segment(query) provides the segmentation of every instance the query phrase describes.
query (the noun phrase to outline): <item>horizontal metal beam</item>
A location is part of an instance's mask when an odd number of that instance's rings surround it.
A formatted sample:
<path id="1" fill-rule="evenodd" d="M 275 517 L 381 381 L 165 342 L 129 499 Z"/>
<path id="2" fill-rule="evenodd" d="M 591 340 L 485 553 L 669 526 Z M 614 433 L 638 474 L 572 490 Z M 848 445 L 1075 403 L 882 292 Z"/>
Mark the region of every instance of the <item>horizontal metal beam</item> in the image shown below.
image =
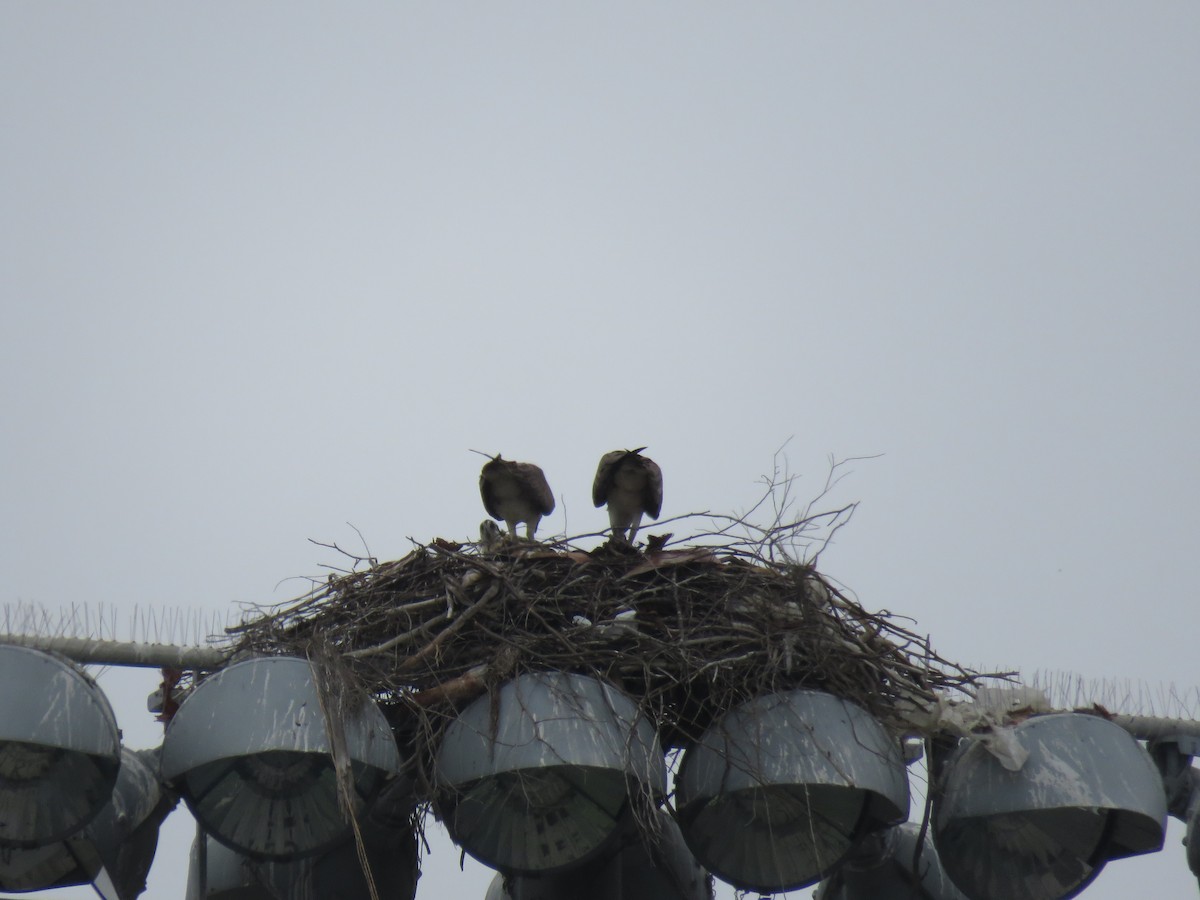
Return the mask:
<path id="1" fill-rule="evenodd" d="M 0 643 L 57 653 L 79 663 L 86 664 L 152 668 L 172 668 L 184 670 L 211 670 L 224 666 L 229 654 L 227 650 L 217 648 L 153 643 L 127 642 L 74 637 L 31 634 L 0 634 Z"/>
<path id="2" fill-rule="evenodd" d="M 1134 737 L 1143 740 L 1170 739 L 1183 737 L 1200 739 L 1200 721 L 1161 717 L 1128 715 L 1112 715 L 1112 721 L 1131 733 Z"/>

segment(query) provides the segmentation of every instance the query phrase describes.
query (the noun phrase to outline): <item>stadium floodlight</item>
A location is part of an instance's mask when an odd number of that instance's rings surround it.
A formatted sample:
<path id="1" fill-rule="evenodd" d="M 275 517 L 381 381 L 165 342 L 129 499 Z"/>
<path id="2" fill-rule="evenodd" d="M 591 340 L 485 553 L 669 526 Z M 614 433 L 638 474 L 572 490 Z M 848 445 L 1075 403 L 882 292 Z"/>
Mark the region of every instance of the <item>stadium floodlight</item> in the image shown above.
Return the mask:
<path id="1" fill-rule="evenodd" d="M 951 881 L 942 866 L 935 847 L 930 840 L 921 840 L 919 824 L 908 822 L 895 827 L 872 833 L 856 846 L 833 874 L 823 881 L 814 896 L 818 900 L 969 900 Z"/>
<path id="2" fill-rule="evenodd" d="M 957 886 L 974 900 L 1058 900 L 1078 895 L 1096 876 L 1108 860 L 1162 849 L 1167 809 L 1162 780 L 1147 751 L 1123 728 L 1095 714 L 1056 713 L 1032 717 L 1013 727 L 1013 737 L 1028 755 L 1019 767 L 1009 759 L 1007 767 L 980 742 L 963 739 L 943 762 L 936 761 L 934 836 L 942 864 Z"/>
<path id="3" fill-rule="evenodd" d="M 495 694 L 479 698 L 448 726 L 435 761 L 436 809 L 451 836 L 465 851 L 486 864 L 506 872 L 544 873 L 580 864 L 609 850 L 630 810 L 634 795 L 658 800 L 666 790 L 665 761 L 655 730 L 631 699 L 607 683 L 577 674 L 549 672 L 523 675 L 503 685 Z"/>
<path id="4" fill-rule="evenodd" d="M 676 823 L 667 813 L 659 811 L 656 817 L 656 833 L 645 837 L 638 827 L 627 826 L 623 833 L 623 845 L 613 856 L 563 872 L 541 876 L 497 874 L 488 889 L 485 900 L 560 900 L 566 896 L 577 900 L 713 900 L 712 879 L 698 864 L 687 847 Z"/>
<path id="5" fill-rule="evenodd" d="M 31 848 L 55 843 L 79 831 L 98 814 L 111 797 L 120 764 L 120 734 L 110 704 L 98 685 L 77 666 L 52 654 L 18 646 L 0 645 L 0 792 L 0 847 Z"/>
<path id="6" fill-rule="evenodd" d="M 99 894 L 107 900 L 132 900 L 143 892 L 156 847 L 159 827 L 175 804 L 175 798 L 162 792 L 157 776 L 157 751 L 133 751 L 123 747 L 120 772 L 109 801 L 86 827 L 63 840 L 33 848 L 12 848 L 0 853 L 0 890 L 27 891 L 87 884 L 94 881 Z"/>
<path id="7" fill-rule="evenodd" d="M 200 831 L 192 844 L 186 900 L 353 900 L 366 900 L 371 896 L 365 875 L 357 854 L 357 845 L 352 838 L 317 856 L 284 862 L 253 859 L 221 844 Z M 362 832 L 372 879 L 379 897 L 389 900 L 415 900 L 418 875 L 416 835 L 411 829 L 400 832 L 370 828 Z"/>
<path id="8" fill-rule="evenodd" d="M 908 785 L 899 742 L 859 706 L 820 691 L 797 690 L 761 696 L 728 712 L 685 752 L 676 781 L 676 802 L 682 831 L 695 857 L 717 877 L 741 889 L 771 893 L 811 885 L 834 868 L 864 834 L 905 821 L 908 811 Z"/>
<path id="9" fill-rule="evenodd" d="M 247 855 L 273 859 L 292 859 L 320 852 L 348 837 L 350 824 L 340 804 L 329 731 L 311 666 L 306 660 L 288 657 L 260 657 L 234 664 L 203 681 L 181 705 L 167 728 L 162 755 L 162 776 L 177 787 L 200 825 L 216 839 Z M 340 716 L 355 802 L 372 798 L 401 767 L 400 754 L 387 721 L 374 703 L 364 697 L 354 708 L 333 713 Z"/>
<path id="10" fill-rule="evenodd" d="M 364 870 L 358 855 L 358 845 L 353 836 L 319 855 L 288 861 L 254 859 L 217 842 L 198 828 L 192 846 L 186 900 L 364 900 L 371 896 Z M 377 895 L 388 900 L 414 900 L 419 871 L 417 841 L 412 824 L 414 801 L 411 780 L 399 779 L 392 781 L 361 818 L 359 831 Z"/>

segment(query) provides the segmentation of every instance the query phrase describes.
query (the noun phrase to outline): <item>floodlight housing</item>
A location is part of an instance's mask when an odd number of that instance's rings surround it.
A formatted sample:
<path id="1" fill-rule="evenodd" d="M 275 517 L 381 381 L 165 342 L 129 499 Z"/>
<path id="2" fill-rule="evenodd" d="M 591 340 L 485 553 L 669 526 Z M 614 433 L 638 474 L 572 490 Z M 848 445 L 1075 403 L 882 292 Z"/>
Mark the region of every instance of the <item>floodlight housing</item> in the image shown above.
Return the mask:
<path id="1" fill-rule="evenodd" d="M 203 681 L 182 704 L 168 726 L 162 753 L 162 777 L 175 784 L 201 826 L 218 840 L 243 853 L 257 857 L 285 860 L 315 854 L 342 841 L 349 833 L 349 823 L 339 804 L 330 737 L 310 664 L 305 660 L 288 657 L 261 657 L 234 664 Z M 402 764 L 392 732 L 379 708 L 365 697 L 355 710 L 343 711 L 346 749 L 356 798 L 364 801 L 374 796 Z"/>
<path id="2" fill-rule="evenodd" d="M 819 691 L 795 690 L 762 696 L 729 711 L 685 752 L 676 781 L 676 803 L 682 832 L 696 858 L 717 877 L 740 889 L 772 893 L 811 885 L 834 868 L 864 834 L 906 820 L 908 811 L 908 785 L 899 742 L 859 706 Z"/>
<path id="3" fill-rule="evenodd" d="M 227 847 L 200 831 L 192 844 L 188 882 L 185 900 L 362 900 L 370 896 L 354 838 L 349 839 L 318 855 L 290 861 L 273 861 L 252 858 Z M 362 835 L 372 878 L 379 896 L 388 900 L 415 900 L 418 875 L 417 839 L 412 829 L 396 830 L 364 827 Z"/>
<path id="4" fill-rule="evenodd" d="M 474 702 L 447 728 L 435 762 L 436 809 L 453 839 L 475 858 L 504 872 L 543 873 L 578 865 L 607 851 L 629 813 L 632 796 L 660 799 L 666 788 L 665 764 L 656 732 L 632 699 L 605 682 L 578 674 L 551 672 L 522 675 Z"/>
<path id="5" fill-rule="evenodd" d="M 823 881 L 814 895 L 817 900 L 970 900 L 952 882 L 942 866 L 935 847 L 928 836 L 922 842 L 919 823 L 908 822 L 873 833 L 856 846 L 833 874 Z M 916 852 L 920 843 L 920 855 Z"/>
<path id="6" fill-rule="evenodd" d="M 1108 860 L 1162 849 L 1167 808 L 1161 776 L 1143 747 L 1121 727 L 1099 716 L 1079 713 L 1056 713 L 1032 717 L 1014 727 L 1012 734 L 1029 756 L 1016 771 L 1006 768 L 980 741 L 962 740 L 942 767 L 935 796 L 934 837 L 943 866 L 958 887 L 974 900 L 1003 900 L 1018 896 L 1026 900 L 1058 900 L 1078 895 L 1097 875 Z"/>
<path id="7" fill-rule="evenodd" d="M 49 653 L 11 645 L 0 645 L 0 800 L 0 847 L 31 848 L 55 843 L 83 829 L 110 800 L 120 764 L 120 734 L 110 704 L 98 685 L 76 665 Z"/>
<path id="8" fill-rule="evenodd" d="M 141 894 L 156 849 L 159 826 L 175 804 L 175 798 L 162 793 L 157 776 L 157 751 L 134 751 L 123 747 L 120 773 L 108 802 L 87 826 L 63 840 L 33 848 L 10 848 L 0 853 L 0 890 L 20 892 L 87 884 L 94 881 L 106 900 L 131 900 Z"/>
<path id="9" fill-rule="evenodd" d="M 656 813 L 656 834 L 644 835 L 640 828 L 630 824 L 623 831 L 620 849 L 612 856 L 562 872 L 542 876 L 497 874 L 488 889 L 485 900 L 560 900 L 566 896 L 577 900 L 713 900 L 712 880 L 691 854 L 674 819 L 661 810 Z"/>

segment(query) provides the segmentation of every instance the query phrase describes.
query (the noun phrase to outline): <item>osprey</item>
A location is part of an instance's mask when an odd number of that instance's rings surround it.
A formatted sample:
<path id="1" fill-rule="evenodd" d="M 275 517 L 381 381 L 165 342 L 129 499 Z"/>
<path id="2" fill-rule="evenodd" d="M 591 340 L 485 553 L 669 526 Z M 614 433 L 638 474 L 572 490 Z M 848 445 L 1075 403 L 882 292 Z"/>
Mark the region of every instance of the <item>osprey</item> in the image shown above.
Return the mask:
<path id="1" fill-rule="evenodd" d="M 479 484 L 484 507 L 490 516 L 507 524 L 511 534 L 516 535 L 516 525 L 522 522 L 526 523 L 526 537 L 532 540 L 541 518 L 555 510 L 555 499 L 542 469 L 535 464 L 505 460 L 498 454 L 482 466 Z"/>
<path id="2" fill-rule="evenodd" d="M 495 552 L 502 546 L 504 538 L 502 529 L 490 518 L 480 522 L 480 537 L 479 546 L 482 551 L 490 553 Z"/>
<path id="3" fill-rule="evenodd" d="M 600 460 L 593 486 L 593 503 L 597 507 L 607 504 L 614 539 L 633 544 L 644 513 L 656 519 L 661 510 L 663 490 L 661 469 L 654 461 L 641 455 L 644 446 L 633 450 L 616 450 L 605 454 Z"/>

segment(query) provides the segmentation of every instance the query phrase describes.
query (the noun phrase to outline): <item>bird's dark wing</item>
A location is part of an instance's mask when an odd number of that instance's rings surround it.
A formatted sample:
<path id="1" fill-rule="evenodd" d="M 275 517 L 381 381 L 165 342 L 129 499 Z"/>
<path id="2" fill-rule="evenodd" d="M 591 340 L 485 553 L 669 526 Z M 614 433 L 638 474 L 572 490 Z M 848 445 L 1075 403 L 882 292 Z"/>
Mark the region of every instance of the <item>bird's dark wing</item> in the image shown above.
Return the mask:
<path id="1" fill-rule="evenodd" d="M 602 456 L 597 469 L 593 485 L 592 496 L 594 506 L 598 508 L 604 505 L 607 501 L 608 494 L 615 474 L 617 465 L 628 453 L 624 450 L 617 450 L 606 453 Z"/>
<path id="2" fill-rule="evenodd" d="M 646 482 L 642 498 L 646 513 L 652 518 L 657 519 L 660 513 L 663 499 L 663 489 L 662 472 L 657 463 L 646 457 L 639 457 L 646 475 Z"/>
<path id="3" fill-rule="evenodd" d="M 486 512 L 494 519 L 498 520 L 503 519 L 496 507 L 493 489 L 493 482 L 495 475 L 494 470 L 488 469 L 493 463 L 486 463 L 480 476 L 479 483 L 481 496 Z"/>
<path id="4" fill-rule="evenodd" d="M 529 500 L 542 515 L 548 515 L 552 513 L 556 505 L 554 496 L 542 469 L 537 465 L 530 463 L 514 463 L 512 473 Z"/>

